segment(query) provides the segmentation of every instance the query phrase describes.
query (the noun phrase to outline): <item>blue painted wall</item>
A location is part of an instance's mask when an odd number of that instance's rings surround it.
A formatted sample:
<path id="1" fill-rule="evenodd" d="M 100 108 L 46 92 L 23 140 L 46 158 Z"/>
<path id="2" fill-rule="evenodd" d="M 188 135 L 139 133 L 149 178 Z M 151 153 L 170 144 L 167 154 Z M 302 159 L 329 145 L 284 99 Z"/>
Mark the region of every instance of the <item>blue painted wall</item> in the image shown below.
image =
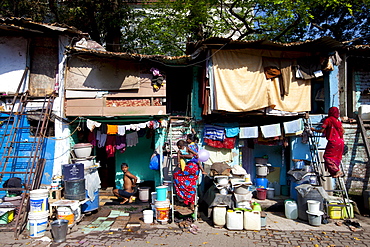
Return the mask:
<path id="1" fill-rule="evenodd" d="M 41 182 L 41 186 L 50 186 L 52 178 L 52 173 L 53 171 L 54 159 L 55 141 L 52 137 L 44 139 L 43 153 L 41 156 L 45 158 L 46 162 L 44 171 Z M 9 162 L 6 167 L 5 171 L 26 171 L 25 166 L 27 162 L 22 162 L 18 161 L 17 163 Z M 17 141 L 27 141 L 32 142 L 34 138 L 30 136 L 30 133 L 28 129 L 24 129 L 20 135 L 17 135 Z M 8 114 L 0 114 L 0 118 L 1 122 L 0 129 L 1 141 L 3 141 L 6 125 L 6 121 L 8 117 Z M 26 145 L 20 145 L 17 149 L 19 156 L 24 156 L 29 155 L 30 152 Z M 3 187 L 3 183 L 8 179 L 14 175 L 6 174 L 0 183 L 0 187 Z M 30 126 L 28 121 L 24 118 L 21 122 L 21 127 L 26 128 Z M 21 178 L 24 183 L 25 175 L 16 175 L 16 176 Z M 1 148 L 0 156 L 3 156 L 3 151 L 4 145 Z M 1 197 L 5 195 L 5 192 L 0 192 Z M 6 144 L 6 139 L 2 143 Z M 4 158 L 0 157 L 1 161 Z"/>

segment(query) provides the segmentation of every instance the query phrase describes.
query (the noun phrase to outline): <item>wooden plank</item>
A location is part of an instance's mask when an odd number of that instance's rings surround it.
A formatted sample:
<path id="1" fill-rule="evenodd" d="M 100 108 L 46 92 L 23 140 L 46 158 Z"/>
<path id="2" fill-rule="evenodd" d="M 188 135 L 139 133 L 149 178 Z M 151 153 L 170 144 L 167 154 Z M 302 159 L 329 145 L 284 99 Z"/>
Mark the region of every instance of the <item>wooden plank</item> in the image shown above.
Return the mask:
<path id="1" fill-rule="evenodd" d="M 66 101 L 66 107 L 103 107 L 104 105 L 104 100 L 102 99 L 69 99 L 67 100 Z"/>

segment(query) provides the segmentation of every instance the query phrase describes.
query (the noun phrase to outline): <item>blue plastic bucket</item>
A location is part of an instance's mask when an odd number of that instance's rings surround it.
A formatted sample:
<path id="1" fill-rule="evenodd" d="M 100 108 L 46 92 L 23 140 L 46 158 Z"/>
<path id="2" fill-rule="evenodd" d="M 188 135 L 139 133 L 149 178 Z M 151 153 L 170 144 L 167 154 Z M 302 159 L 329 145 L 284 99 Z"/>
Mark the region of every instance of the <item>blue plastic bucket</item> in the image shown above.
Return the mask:
<path id="1" fill-rule="evenodd" d="M 292 180 L 291 179 L 290 190 L 290 197 L 295 201 L 299 200 L 298 199 L 298 193 L 296 189 L 294 188 L 299 185 L 299 184 Z"/>
<path id="2" fill-rule="evenodd" d="M 256 178 L 255 181 L 256 181 L 255 183 L 257 188 L 263 188 L 267 189 L 268 187 L 268 179 L 266 178 Z"/>
<path id="3" fill-rule="evenodd" d="M 99 208 L 99 191 L 98 189 L 95 193 L 94 191 L 94 200 L 89 200 L 83 204 L 81 206 L 81 211 L 84 212 L 90 212 L 95 210 Z M 88 193 L 86 189 L 86 198 L 88 198 Z"/>
<path id="4" fill-rule="evenodd" d="M 157 188 L 156 186 L 157 197 L 157 201 L 166 201 L 167 199 L 167 187 L 169 186 L 158 186 Z"/>

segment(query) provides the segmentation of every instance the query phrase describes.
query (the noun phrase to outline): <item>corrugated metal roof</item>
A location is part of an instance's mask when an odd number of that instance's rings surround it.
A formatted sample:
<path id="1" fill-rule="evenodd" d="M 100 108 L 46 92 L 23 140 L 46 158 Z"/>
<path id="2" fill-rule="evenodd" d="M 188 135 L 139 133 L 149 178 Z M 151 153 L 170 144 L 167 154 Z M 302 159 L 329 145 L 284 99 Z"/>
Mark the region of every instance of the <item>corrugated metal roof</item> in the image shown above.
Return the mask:
<path id="1" fill-rule="evenodd" d="M 286 43 L 276 42 L 264 39 L 262 40 L 245 40 L 247 41 L 239 40 L 235 40 L 224 38 L 213 37 L 200 42 L 198 42 L 193 44 L 194 51 L 199 48 L 205 46 L 208 48 L 219 48 L 223 46 L 223 49 L 241 49 L 245 48 L 262 49 L 278 50 L 295 51 L 303 51 L 307 52 L 316 51 L 325 51 L 339 49 L 343 47 L 343 43 L 336 40 L 330 37 L 323 37 L 313 40 L 309 40 L 297 42 Z"/>
<path id="2" fill-rule="evenodd" d="M 174 56 L 154 55 L 132 54 L 120 52 L 112 52 L 81 48 L 71 47 L 67 47 L 68 51 L 68 54 L 75 55 L 87 55 L 101 57 L 112 58 L 116 58 L 128 60 L 138 60 L 140 61 L 144 59 L 147 60 L 164 63 L 165 64 L 175 64 L 173 65 L 180 64 L 187 64 L 191 60 L 191 56 Z"/>
<path id="3" fill-rule="evenodd" d="M 56 23 L 51 24 L 41 23 L 35 22 L 30 19 L 26 18 L 20 18 L 12 17 L 10 18 L 0 18 L 0 29 L 9 31 L 18 32 L 42 33 L 58 32 L 76 36 L 77 35 L 83 35 L 82 31 L 79 30 L 74 27 L 62 24 Z"/>

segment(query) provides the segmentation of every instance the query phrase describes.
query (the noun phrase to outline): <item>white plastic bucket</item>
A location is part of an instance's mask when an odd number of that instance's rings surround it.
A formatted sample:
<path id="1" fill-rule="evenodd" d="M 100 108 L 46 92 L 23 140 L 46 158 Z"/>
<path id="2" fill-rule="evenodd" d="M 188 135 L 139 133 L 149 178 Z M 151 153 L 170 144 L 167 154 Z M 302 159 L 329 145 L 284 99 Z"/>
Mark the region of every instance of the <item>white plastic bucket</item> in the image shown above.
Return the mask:
<path id="1" fill-rule="evenodd" d="M 153 218 L 154 214 L 152 210 L 144 210 L 143 213 L 143 219 L 144 223 L 149 223 L 147 224 L 153 223 Z"/>
<path id="2" fill-rule="evenodd" d="M 158 222 L 164 223 L 168 221 L 169 220 L 170 202 L 168 198 L 166 201 L 157 201 L 155 202 L 156 214 L 156 218 Z"/>
<path id="3" fill-rule="evenodd" d="M 30 237 L 40 237 L 44 236 L 47 228 L 48 220 L 48 214 L 47 212 L 43 212 L 37 213 L 30 212 L 28 216 L 29 229 Z"/>
<path id="4" fill-rule="evenodd" d="M 49 193 L 47 189 L 36 189 L 38 190 L 34 190 L 30 191 L 30 212 L 35 213 L 46 212 L 48 209 L 48 193 Z"/>
<path id="5" fill-rule="evenodd" d="M 75 217 L 73 212 L 71 208 L 66 206 L 59 206 L 58 208 L 57 206 L 58 219 L 63 220 L 61 219 L 67 220 L 69 221 L 68 225 L 72 225 L 74 223 L 74 219 Z"/>
<path id="6" fill-rule="evenodd" d="M 310 225 L 315 226 L 320 226 L 322 221 L 322 215 L 325 214 L 321 211 L 315 212 L 317 213 L 312 213 L 308 211 L 306 211 L 306 212 L 308 216 L 308 220 Z"/>
<path id="7" fill-rule="evenodd" d="M 313 214 L 320 212 L 320 202 L 315 200 L 307 200 L 308 212 L 312 213 Z"/>

